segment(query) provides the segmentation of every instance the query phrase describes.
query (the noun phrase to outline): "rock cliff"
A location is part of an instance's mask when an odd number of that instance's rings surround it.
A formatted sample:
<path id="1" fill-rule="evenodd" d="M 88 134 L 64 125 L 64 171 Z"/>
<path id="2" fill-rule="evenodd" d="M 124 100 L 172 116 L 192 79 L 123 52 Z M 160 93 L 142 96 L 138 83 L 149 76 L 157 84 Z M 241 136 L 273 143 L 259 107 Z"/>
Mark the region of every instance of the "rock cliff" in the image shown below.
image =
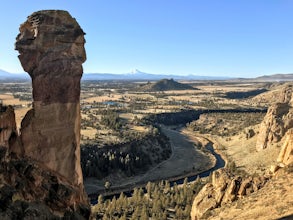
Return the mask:
<path id="1" fill-rule="evenodd" d="M 16 131 L 15 115 L 12 107 L 0 106 L 0 205 L 0 219 L 87 219 L 90 215 L 90 209 L 88 200 L 84 191 L 80 159 L 80 80 L 83 72 L 82 65 L 86 58 L 84 47 L 84 33 L 74 18 L 66 11 L 47 10 L 33 13 L 20 27 L 20 33 L 17 37 L 16 48 L 20 53 L 19 58 L 24 69 L 32 77 L 33 95 L 33 108 L 28 111 L 21 123 L 20 134 Z"/>
<path id="2" fill-rule="evenodd" d="M 84 47 L 84 33 L 74 18 L 72 18 L 68 12 L 56 10 L 45 10 L 36 12 L 29 16 L 27 20 L 20 27 L 20 33 L 17 37 L 15 46 L 19 53 L 19 59 L 25 71 L 28 72 L 32 79 L 33 95 L 33 107 L 25 116 L 21 124 L 21 133 L 20 137 L 23 145 L 25 155 L 43 164 L 62 175 L 70 182 L 75 185 L 82 185 L 82 173 L 80 163 L 80 80 L 83 72 L 82 65 L 86 58 Z"/>
<path id="3" fill-rule="evenodd" d="M 281 148 L 281 150 L 278 157 L 277 162 L 282 164 L 281 165 L 281 166 L 285 166 L 292 165 L 293 163 L 293 129 L 289 129 L 284 137 L 285 140 Z"/>
<path id="4" fill-rule="evenodd" d="M 287 85 L 281 92 L 279 96 L 278 102 L 274 104 L 269 108 L 265 117 L 261 124 L 257 141 L 256 146 L 256 150 L 259 151 L 266 148 L 272 144 L 279 142 L 288 130 L 293 127 L 293 98 L 292 93 L 293 89 L 293 85 Z"/>

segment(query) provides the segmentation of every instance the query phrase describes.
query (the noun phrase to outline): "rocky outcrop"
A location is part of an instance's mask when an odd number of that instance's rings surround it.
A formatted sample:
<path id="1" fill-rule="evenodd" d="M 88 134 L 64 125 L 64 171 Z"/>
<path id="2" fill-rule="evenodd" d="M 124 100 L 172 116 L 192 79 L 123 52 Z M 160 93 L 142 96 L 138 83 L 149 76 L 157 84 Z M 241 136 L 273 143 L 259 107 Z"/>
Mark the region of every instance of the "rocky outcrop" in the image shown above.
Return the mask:
<path id="1" fill-rule="evenodd" d="M 213 172 L 212 177 L 211 183 L 207 183 L 197 195 L 193 202 L 191 213 L 191 219 L 194 220 L 201 219 L 205 219 L 204 215 L 210 210 L 219 207 L 224 204 L 232 202 L 239 198 L 252 193 L 263 187 L 267 179 L 263 177 L 249 177 L 243 178 L 239 176 L 232 176 L 223 169 Z"/>
<path id="2" fill-rule="evenodd" d="M 71 183 L 82 188 L 82 173 L 80 163 L 80 80 L 83 72 L 82 65 L 86 58 L 84 47 L 84 33 L 74 18 L 66 11 L 54 10 L 46 10 L 33 13 L 20 27 L 20 33 L 17 37 L 16 48 L 19 52 L 19 59 L 25 71 L 28 72 L 32 79 L 33 95 L 33 107 L 25 116 L 21 124 L 21 139 L 24 150 L 24 155 L 29 157 L 43 164 L 63 176 Z"/>
<path id="3" fill-rule="evenodd" d="M 17 136 L 16 126 L 15 117 L 14 111 L 12 107 L 10 106 L 7 107 L 0 104 L 0 146 L 4 147 L 9 148 L 9 141 L 11 144 L 11 138 L 15 135 Z"/>
<path id="4" fill-rule="evenodd" d="M 19 154 L 23 154 L 23 149 L 21 145 L 16 126 L 15 116 L 14 109 L 10 106 L 4 106 L 0 104 L 0 147 L 4 147 L 8 149 L 11 153 Z"/>
<path id="5" fill-rule="evenodd" d="M 293 95 L 292 97 L 293 85 L 287 85 L 282 91 L 279 97 L 279 102 L 274 104 L 269 108 L 265 117 L 261 124 L 257 141 L 256 146 L 257 151 L 259 151 L 266 148 L 272 144 L 279 142 L 288 130 L 293 127 Z"/>
<path id="6" fill-rule="evenodd" d="M 290 129 L 286 134 L 284 138 L 285 140 L 281 148 L 281 150 L 278 157 L 277 162 L 283 164 L 281 165 L 287 166 L 293 163 L 293 129 Z"/>
<path id="7" fill-rule="evenodd" d="M 52 171 L 40 164 L 27 158 L 15 158 L 7 157 L 7 147 L 0 147 L 0 177 L 1 181 L 0 188 L 0 219 L 67 219 L 89 219 L 90 215 L 90 208 L 87 202 L 86 203 L 80 195 L 80 189 L 70 183 L 63 177 Z"/>

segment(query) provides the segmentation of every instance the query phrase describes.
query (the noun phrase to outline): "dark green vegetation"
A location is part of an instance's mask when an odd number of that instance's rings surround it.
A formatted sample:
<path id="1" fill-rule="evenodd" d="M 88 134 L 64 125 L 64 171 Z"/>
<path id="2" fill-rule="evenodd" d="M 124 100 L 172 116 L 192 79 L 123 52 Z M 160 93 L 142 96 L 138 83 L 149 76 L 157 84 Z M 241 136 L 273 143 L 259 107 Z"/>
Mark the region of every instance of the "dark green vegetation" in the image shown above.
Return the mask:
<path id="1" fill-rule="evenodd" d="M 258 95 L 267 91 L 269 90 L 266 89 L 259 89 L 250 91 L 242 92 L 234 92 L 236 91 L 231 92 L 227 92 L 226 94 L 226 98 L 233 99 L 242 99 L 252 97 Z"/>
<path id="2" fill-rule="evenodd" d="M 194 90 L 195 88 L 187 84 L 183 84 L 175 81 L 172 79 L 162 79 L 155 83 L 151 83 L 149 82 L 146 84 L 139 87 L 139 90 L 142 91 L 149 91 L 153 92 L 158 91 L 179 90 Z"/>
<path id="3" fill-rule="evenodd" d="M 186 179 L 181 187 L 175 184 L 172 188 L 168 181 L 162 181 L 158 183 L 153 183 L 149 182 L 146 187 L 145 191 L 140 188 L 135 188 L 131 197 L 126 197 L 122 192 L 118 198 L 114 197 L 110 200 L 104 200 L 102 196 L 99 196 L 98 200 L 98 204 L 93 207 L 93 211 L 98 219 L 108 220 L 115 219 L 147 220 L 150 218 L 154 220 L 180 219 L 185 220 L 190 219 L 191 206 L 195 195 L 198 193 L 205 183 L 203 180 L 199 179 L 188 185 Z"/>
<path id="4" fill-rule="evenodd" d="M 14 83 L 10 83 L 6 82 L 8 83 L 0 83 L 0 94 L 3 94 L 8 93 L 13 95 L 15 97 L 13 98 L 17 98 L 21 101 L 32 101 L 32 91 L 31 84 L 28 82 Z"/>
<path id="5" fill-rule="evenodd" d="M 222 136 L 226 136 L 235 135 L 239 133 L 237 132 L 241 132 L 247 127 L 252 126 L 260 123 L 265 115 L 265 113 L 259 112 L 248 112 L 244 113 L 236 112 L 225 112 L 221 113 L 208 113 L 202 114 L 198 120 L 188 123 L 187 126 L 190 130 L 197 131 L 203 134 L 210 134 Z"/>
<path id="6" fill-rule="evenodd" d="M 191 110 L 186 110 L 178 112 L 165 113 L 155 114 L 149 115 L 144 118 L 145 123 L 156 123 L 168 125 L 185 124 L 199 119 L 200 115 L 206 114 L 209 115 L 215 114 L 219 114 L 219 119 L 222 117 L 221 114 L 225 114 L 229 117 L 234 115 L 237 117 L 243 114 L 243 119 L 245 119 L 247 113 L 248 116 L 250 113 L 255 114 L 253 113 L 258 113 L 261 115 L 255 115 L 258 116 L 262 115 L 266 112 L 265 108 L 264 110 L 260 109 L 252 109 L 254 108 L 248 109 L 237 108 L 235 109 L 213 109 Z"/>
<path id="7" fill-rule="evenodd" d="M 118 113 L 113 111 L 106 111 L 101 117 L 100 123 L 110 129 L 118 131 L 122 126 L 122 123 Z"/>
<path id="8" fill-rule="evenodd" d="M 159 129 L 154 128 L 152 132 L 143 137 L 139 139 L 124 143 L 109 146 L 105 146 L 102 148 L 100 148 L 96 145 L 84 145 L 81 149 L 81 163 L 84 177 L 95 177 L 101 179 L 107 176 L 111 173 L 120 172 L 127 176 L 131 176 L 142 172 L 147 170 L 150 166 L 158 163 L 169 158 L 171 154 L 171 149 L 170 144 L 167 137 L 161 133 Z"/>

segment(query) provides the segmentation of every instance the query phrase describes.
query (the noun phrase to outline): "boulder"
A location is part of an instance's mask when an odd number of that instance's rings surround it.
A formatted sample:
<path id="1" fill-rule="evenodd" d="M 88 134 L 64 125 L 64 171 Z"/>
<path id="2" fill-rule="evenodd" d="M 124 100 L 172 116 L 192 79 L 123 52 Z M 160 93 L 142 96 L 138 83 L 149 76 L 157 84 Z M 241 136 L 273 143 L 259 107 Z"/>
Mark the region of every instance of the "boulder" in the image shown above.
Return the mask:
<path id="1" fill-rule="evenodd" d="M 214 195 L 214 187 L 211 183 L 207 183 L 197 195 L 194 200 L 192 205 L 191 214 L 191 219 L 194 220 L 200 219 L 201 216 L 208 211 L 217 207 L 218 205 L 217 201 Z"/>
<path id="2" fill-rule="evenodd" d="M 201 219 L 205 217 L 204 216 L 208 211 L 234 201 L 244 196 L 256 191 L 262 187 L 263 187 L 267 180 L 267 178 L 263 177 L 250 177 L 242 178 L 238 176 L 232 176 L 227 173 L 225 169 L 221 169 L 213 172 L 212 177 L 212 182 L 206 184 L 196 196 L 193 202 L 191 213 L 191 220 Z"/>
<path id="3" fill-rule="evenodd" d="M 236 200 L 237 198 L 237 193 L 239 189 L 241 181 L 241 178 L 237 177 L 235 178 L 233 178 L 229 184 L 226 191 L 222 201 L 221 203 L 224 204 L 232 202 Z"/>

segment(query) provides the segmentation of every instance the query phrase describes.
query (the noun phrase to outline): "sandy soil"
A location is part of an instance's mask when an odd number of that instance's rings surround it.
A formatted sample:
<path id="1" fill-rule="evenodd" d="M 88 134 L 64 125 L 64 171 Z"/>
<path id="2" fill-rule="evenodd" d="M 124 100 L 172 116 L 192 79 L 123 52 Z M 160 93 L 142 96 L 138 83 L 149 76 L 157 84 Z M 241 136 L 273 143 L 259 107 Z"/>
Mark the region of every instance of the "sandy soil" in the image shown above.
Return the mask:
<path id="1" fill-rule="evenodd" d="M 135 186 L 141 183 L 145 183 L 149 181 L 152 181 L 164 179 L 169 179 L 173 177 L 180 176 L 185 174 L 194 173 L 194 174 L 202 172 L 214 166 L 215 162 L 215 158 L 211 154 L 207 152 L 203 153 L 202 151 L 197 148 L 191 140 L 192 136 L 187 136 L 187 134 L 180 131 L 176 131 L 163 127 L 162 130 L 170 139 L 172 147 L 172 153 L 171 157 L 167 160 L 150 169 L 147 173 L 129 178 L 124 178 L 120 176 L 110 176 L 104 180 L 99 180 L 92 178 L 85 179 L 84 183 L 87 193 L 91 194 L 104 189 L 104 182 L 109 180 L 112 184 L 112 189 L 114 190 L 118 188 L 130 188 Z"/>

